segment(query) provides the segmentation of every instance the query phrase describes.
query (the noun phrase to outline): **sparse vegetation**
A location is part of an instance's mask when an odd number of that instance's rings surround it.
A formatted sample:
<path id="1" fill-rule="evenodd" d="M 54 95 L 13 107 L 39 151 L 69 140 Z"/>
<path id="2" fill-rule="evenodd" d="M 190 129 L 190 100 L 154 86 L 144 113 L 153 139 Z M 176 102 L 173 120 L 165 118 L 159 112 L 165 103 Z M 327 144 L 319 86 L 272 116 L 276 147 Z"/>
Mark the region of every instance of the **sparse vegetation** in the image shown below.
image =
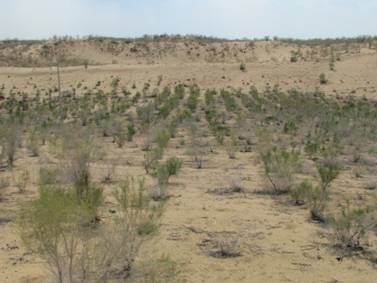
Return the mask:
<path id="1" fill-rule="evenodd" d="M 363 245 L 362 241 L 366 238 L 368 230 L 369 230 L 376 225 L 375 209 L 369 208 L 351 208 L 349 203 L 348 205 L 342 208 L 340 215 L 332 218 L 330 222 L 331 231 L 330 236 L 332 240 L 334 245 L 339 248 L 353 251 L 355 250 L 362 249 Z"/>
<path id="2" fill-rule="evenodd" d="M 327 79 L 325 74 L 323 73 L 321 73 L 319 77 L 320 84 L 327 84 L 328 83 L 328 79 Z"/>
<path id="3" fill-rule="evenodd" d="M 271 192 L 275 194 L 280 194 L 289 192 L 293 185 L 294 174 L 297 170 L 300 164 L 300 156 L 298 152 L 291 150 L 290 151 L 276 147 L 266 152 L 261 154 L 261 156 L 265 171 L 265 175 L 271 187 Z"/>
<path id="4" fill-rule="evenodd" d="M 359 39 L 296 41 L 294 45 L 283 39 L 263 41 L 224 40 L 201 38 L 196 43 L 187 37 L 163 36 L 133 40 L 88 38 L 84 42 L 88 48 L 101 39 L 101 48 L 93 48 L 112 55 L 101 58 L 119 65 L 106 67 L 112 72 L 103 76 L 102 68 L 94 59 L 74 62 L 81 65 L 73 72 L 61 69 L 61 86 L 36 69 L 32 72 L 4 75 L 0 88 L 0 197 L 1 207 L 0 226 L 4 228 L 4 246 L 0 250 L 0 263 L 11 271 L 1 270 L 6 278 L 54 282 L 176 282 L 177 270 L 199 270 L 192 248 L 198 247 L 217 264 L 221 261 L 229 261 L 224 270 L 236 263 L 240 270 L 254 257 L 268 250 L 264 257 L 268 260 L 284 250 L 275 240 L 276 230 L 283 240 L 289 228 L 289 250 L 285 255 L 291 264 L 304 269 L 319 261 L 324 265 L 332 264 L 334 246 L 341 255 L 339 261 L 352 252 L 352 262 L 334 267 L 334 279 L 345 266 L 366 282 L 375 263 L 376 245 L 376 218 L 375 199 L 376 183 L 377 104 L 373 96 L 375 82 L 368 73 L 372 68 L 370 63 L 363 73 L 363 79 L 352 77 L 338 61 L 351 62 L 360 54 L 371 57 L 376 48 L 376 38 Z M 63 41 L 55 41 L 62 67 L 76 59 L 68 57 L 71 47 Z M 51 43 L 43 42 L 30 59 L 29 66 L 45 63 L 38 60 L 38 50 L 50 57 Z M 9 223 L 15 224 L 27 250 L 12 244 L 14 232 Z M 160 64 L 164 58 L 177 59 L 187 55 L 184 72 L 179 64 Z M 32 264 L 36 271 L 36 279 L 14 272 Z M 129 61 L 132 72 L 114 71 L 113 66 L 120 69 Z M 347 74 L 354 82 L 352 89 L 341 74 Z M 142 244 L 157 235 L 164 212 L 161 236 Z M 37 277 L 47 267 L 53 276 Z M 174 262 L 174 253 L 184 250 L 178 263 Z M 102 72 L 85 70 L 89 63 Z M 299 262 L 300 251 L 305 251 L 305 263 Z M 0 64 L 6 60 L 0 47 Z M 276 67 L 284 64 L 284 76 Z M 361 257 L 371 264 L 358 264 Z M 252 66 L 252 76 L 243 74 Z M 200 272 L 193 278 L 204 280 Z M 24 53 L 30 46 L 21 44 Z M 306 70 L 314 61 L 317 67 Z M 213 62 L 210 70 L 204 63 Z M 263 196 L 252 192 L 273 194 Z M 173 68 L 166 73 L 161 68 Z M 7 44 L 6 50 L 15 49 Z"/>

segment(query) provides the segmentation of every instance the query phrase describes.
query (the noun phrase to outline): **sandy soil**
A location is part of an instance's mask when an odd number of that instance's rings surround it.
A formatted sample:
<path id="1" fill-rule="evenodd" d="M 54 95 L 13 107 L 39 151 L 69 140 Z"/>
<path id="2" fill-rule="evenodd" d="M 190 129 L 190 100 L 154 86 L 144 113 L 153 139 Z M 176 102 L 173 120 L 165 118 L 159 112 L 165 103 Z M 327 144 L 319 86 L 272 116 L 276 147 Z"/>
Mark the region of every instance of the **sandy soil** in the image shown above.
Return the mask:
<path id="1" fill-rule="evenodd" d="M 141 248 L 139 257 L 170 255 L 180 266 L 179 280 L 189 283 L 242 282 L 248 283 L 269 282 L 327 282 L 360 283 L 375 282 L 377 277 L 377 267 L 365 258 L 343 257 L 331 248 L 325 235 L 326 231 L 320 224 L 311 222 L 306 209 L 287 205 L 288 200 L 254 193 L 264 187 L 262 169 L 255 153 L 238 153 L 236 160 L 230 160 L 223 147 L 218 147 L 208 157 L 202 170 L 195 169 L 190 159 L 185 153 L 186 149 L 179 146 L 179 140 L 188 137 L 182 131 L 170 144 L 166 155 L 181 157 L 184 162 L 182 173 L 172 180 L 171 191 L 172 196 L 163 215 L 159 234 Z M 201 88 L 248 88 L 253 85 L 260 89 L 277 84 L 283 89 L 296 89 L 306 91 L 320 90 L 330 95 L 354 95 L 377 98 L 377 52 L 372 51 L 345 57 L 335 64 L 335 71 L 330 71 L 328 61 L 291 63 L 286 59 L 276 62 L 270 58 L 247 63 L 247 72 L 241 72 L 239 62 L 218 63 L 198 62 L 170 62 L 151 64 L 129 64 L 123 63 L 84 67 L 80 66 L 61 68 L 63 90 L 75 88 L 79 92 L 85 92 L 85 87 L 91 89 L 101 80 L 101 88 L 110 89 L 110 84 L 114 77 L 120 77 L 120 86 L 134 92 L 141 90 L 147 81 L 153 88 L 182 83 L 189 85 L 196 82 Z M 10 176 L 26 169 L 30 171 L 32 180 L 25 193 L 19 194 L 13 184 L 6 190 L 0 203 L 0 283 L 26 282 L 47 282 L 45 265 L 35 256 L 26 252 L 17 235 L 13 222 L 19 208 L 24 202 L 36 196 L 37 173 L 40 166 L 46 166 L 52 162 L 45 153 L 48 149 L 43 149 L 39 158 L 28 157 L 25 151 L 18 152 L 14 172 L 0 172 L 0 176 Z M 0 67 L 0 86 L 6 96 L 11 89 L 34 93 L 38 90 L 53 88 L 57 85 L 54 67 L 30 68 Z M 137 140 L 121 150 L 109 141 L 105 145 L 109 159 L 118 160 L 116 175 L 119 181 L 129 175 L 144 176 L 141 142 Z M 334 183 L 334 195 L 339 197 L 349 193 L 350 196 L 372 194 L 363 189 L 364 179 L 357 181 L 345 173 Z M 241 256 L 234 258 L 218 258 L 211 256 L 212 246 L 224 239 L 236 239 L 240 244 Z M 247 194 L 218 195 L 209 193 L 208 190 L 227 185 L 232 178 L 240 176 Z M 102 163 L 93 164 L 94 176 L 100 181 Z M 329 81 L 327 85 L 320 85 L 319 78 L 320 73 L 325 73 Z M 283 45 L 281 58 L 293 48 Z M 373 245 L 377 245 L 377 236 L 373 235 L 370 240 Z M 158 86 L 159 76 L 162 76 L 162 83 Z"/>

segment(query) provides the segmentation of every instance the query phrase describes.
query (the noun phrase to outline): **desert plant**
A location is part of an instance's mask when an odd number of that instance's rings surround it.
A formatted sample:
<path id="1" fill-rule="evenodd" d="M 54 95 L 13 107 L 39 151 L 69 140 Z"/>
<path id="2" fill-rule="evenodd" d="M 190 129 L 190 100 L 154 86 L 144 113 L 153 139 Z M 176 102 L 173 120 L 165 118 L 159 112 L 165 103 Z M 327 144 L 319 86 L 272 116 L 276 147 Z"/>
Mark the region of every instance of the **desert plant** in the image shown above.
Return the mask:
<path id="1" fill-rule="evenodd" d="M 171 158 L 169 159 L 163 163 L 158 165 L 156 169 L 155 176 L 156 177 L 158 182 L 156 187 L 153 193 L 153 199 L 158 200 L 164 199 L 167 197 L 167 193 L 170 176 L 177 175 L 182 165 L 182 161 L 176 158 Z"/>
<path id="2" fill-rule="evenodd" d="M 325 209 L 326 209 L 329 197 L 329 193 L 327 190 L 323 190 L 322 188 L 318 186 L 314 186 L 310 183 L 308 183 L 305 188 L 306 190 L 306 196 L 305 198 L 308 205 L 311 217 L 313 220 L 321 222 L 325 222 L 326 218 L 325 214 Z"/>
<path id="3" fill-rule="evenodd" d="M 158 161 L 162 158 L 163 154 L 163 149 L 162 149 L 159 147 L 156 148 L 148 152 L 144 155 L 144 163 L 143 161 L 144 168 L 147 174 L 151 174 L 153 175 L 158 165 Z"/>
<path id="4" fill-rule="evenodd" d="M 366 236 L 368 230 L 376 225 L 376 220 L 373 214 L 375 211 L 369 208 L 351 208 L 349 203 L 346 207 L 342 207 L 341 214 L 336 217 L 333 217 L 329 222 L 331 230 L 330 237 L 333 241 L 335 246 L 344 249 L 348 249 L 353 250 L 362 248 L 362 241 Z"/>
<path id="5" fill-rule="evenodd" d="M 325 74 L 323 73 L 321 73 L 319 77 L 320 84 L 327 84 L 328 82 L 328 81 Z"/>
<path id="6" fill-rule="evenodd" d="M 142 265 L 140 270 L 135 276 L 140 283 L 158 283 L 156 282 L 173 283 L 180 282 L 179 277 L 180 270 L 179 265 L 168 256 L 164 256 L 155 260 L 149 260 Z"/>
<path id="7" fill-rule="evenodd" d="M 165 163 L 165 165 L 167 169 L 169 176 L 174 176 L 178 174 L 182 166 L 182 162 L 180 159 L 173 157 L 171 158 L 169 158 Z"/>
<path id="8" fill-rule="evenodd" d="M 114 142 L 119 146 L 117 147 L 122 148 L 127 140 L 127 132 L 122 129 L 113 134 Z"/>
<path id="9" fill-rule="evenodd" d="M 193 113 L 196 111 L 198 103 L 198 101 L 200 94 L 200 89 L 196 86 L 192 86 L 190 89 L 190 94 L 188 98 L 187 97 L 187 102 L 186 104 L 189 110 Z"/>
<path id="10" fill-rule="evenodd" d="M 47 168 L 45 167 L 41 167 L 39 170 L 39 177 L 38 184 L 41 186 L 49 185 L 58 184 L 60 180 L 59 179 L 59 171 L 57 168 L 51 167 Z"/>
<path id="11" fill-rule="evenodd" d="M 242 72 L 246 72 L 247 68 L 246 70 L 246 64 L 245 63 L 241 63 L 240 65 L 240 69 Z"/>
<path id="12" fill-rule="evenodd" d="M 226 146 L 226 151 L 230 159 L 235 159 L 236 157 L 236 152 L 238 144 L 238 141 L 235 135 L 232 134 L 230 138 L 230 140 L 228 140 L 225 146 Z"/>
<path id="13" fill-rule="evenodd" d="M 68 282 L 74 282 L 74 277 L 75 259 L 78 254 L 78 247 L 77 242 L 79 239 L 79 234 L 84 224 L 89 222 L 88 214 L 85 207 L 78 205 L 76 199 L 72 193 L 50 187 L 48 188 L 40 188 L 40 194 L 39 198 L 23 209 L 18 220 L 18 224 L 21 237 L 26 246 L 44 258 L 50 269 L 59 283 Z"/>
<path id="14" fill-rule="evenodd" d="M 177 158 L 173 157 L 158 166 L 156 174 L 157 176 L 159 185 L 167 185 L 171 176 L 176 175 L 177 175 L 182 165 L 182 161 Z"/>
<path id="15" fill-rule="evenodd" d="M 4 127 L 2 134 L 0 135 L 2 139 L 2 153 L 5 157 L 7 162 L 8 167 L 11 168 L 13 167 L 15 158 L 16 151 L 19 146 L 21 142 L 21 127 L 19 124 L 15 123 L 10 123 Z"/>
<path id="16" fill-rule="evenodd" d="M 136 130 L 134 125 L 133 123 L 129 123 L 127 126 L 127 141 L 131 142 L 132 141 L 135 134 L 136 134 Z"/>
<path id="17" fill-rule="evenodd" d="M 5 188 L 9 187 L 10 183 L 8 178 L 2 177 L 0 179 L 0 202 L 2 199 L 2 194 Z"/>
<path id="18" fill-rule="evenodd" d="M 312 184 L 307 180 L 306 180 L 302 182 L 297 186 L 292 189 L 290 193 L 291 197 L 295 204 L 296 205 L 303 205 L 307 196 L 308 192 L 312 189 Z"/>
<path id="19" fill-rule="evenodd" d="M 46 262 L 55 276 L 57 282 L 61 283 L 88 282 L 103 282 L 124 280 L 128 277 L 138 249 L 143 239 L 138 234 L 139 227 L 149 221 L 153 212 L 150 208 L 147 194 L 145 194 L 143 182 L 137 187 L 129 183 L 118 189 L 116 193 L 117 205 L 115 215 L 104 224 L 97 224 L 96 229 L 93 229 L 91 208 L 85 203 L 78 202 L 74 190 L 54 187 L 40 187 L 40 197 L 31 203 L 23 209 L 17 222 L 21 237 L 28 248 L 38 253 Z"/>
<path id="20" fill-rule="evenodd" d="M 105 173 L 102 179 L 102 182 L 105 183 L 109 184 L 109 183 L 113 182 L 115 170 L 116 169 L 116 165 L 115 164 L 111 162 L 112 163 L 108 163 L 105 165 L 104 172 Z"/>
<path id="21" fill-rule="evenodd" d="M 28 171 L 26 170 L 22 170 L 15 178 L 15 184 L 18 189 L 19 192 L 21 193 L 25 192 L 25 190 L 29 181 L 30 177 L 30 175 Z"/>
<path id="22" fill-rule="evenodd" d="M 333 161 L 325 160 L 326 161 L 317 164 L 317 168 L 321 181 L 321 186 L 323 190 L 324 190 L 328 189 L 332 181 L 339 175 L 341 168 L 341 167 L 337 162 Z"/>
<path id="23" fill-rule="evenodd" d="M 193 162 L 194 162 L 197 169 L 201 169 L 203 168 L 203 164 L 207 155 L 209 150 L 208 148 L 208 144 L 204 139 L 204 137 L 207 133 L 201 129 L 193 122 L 191 122 L 189 131 L 190 137 L 190 143 L 189 148 L 187 152 L 188 155 L 192 157 Z"/>
<path id="24" fill-rule="evenodd" d="M 170 139 L 170 135 L 168 131 L 164 130 L 162 130 L 158 132 L 156 138 L 156 142 L 159 148 L 164 149 L 166 148 L 168 144 Z"/>
<path id="25" fill-rule="evenodd" d="M 293 150 L 289 151 L 276 147 L 272 148 L 274 149 L 269 150 L 265 153 L 262 153 L 261 156 L 265 171 L 265 175 L 271 186 L 272 191 L 274 194 L 278 194 L 287 193 L 291 188 L 293 184 L 293 175 L 297 170 L 300 164 L 300 157 L 299 153 Z"/>
<path id="26" fill-rule="evenodd" d="M 39 144 L 40 140 L 37 131 L 34 130 L 29 134 L 27 142 L 27 149 L 28 149 L 30 154 L 32 157 L 36 157 L 39 156 Z"/>

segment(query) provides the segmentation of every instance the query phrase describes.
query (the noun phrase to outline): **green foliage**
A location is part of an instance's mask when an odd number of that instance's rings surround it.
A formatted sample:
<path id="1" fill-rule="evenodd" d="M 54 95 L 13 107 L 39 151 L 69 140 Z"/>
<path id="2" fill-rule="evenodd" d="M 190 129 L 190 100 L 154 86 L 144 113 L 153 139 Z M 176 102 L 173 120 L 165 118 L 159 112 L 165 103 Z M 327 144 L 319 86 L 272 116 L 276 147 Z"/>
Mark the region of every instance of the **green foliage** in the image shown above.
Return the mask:
<path id="1" fill-rule="evenodd" d="M 265 171 L 265 175 L 269 182 L 273 193 L 278 194 L 287 193 L 291 188 L 293 184 L 293 175 L 298 169 L 300 165 L 300 154 L 293 150 L 289 151 L 276 147 L 272 148 L 274 149 L 269 150 L 265 153 L 262 153 L 261 156 Z"/>
<path id="2" fill-rule="evenodd" d="M 34 130 L 29 134 L 27 142 L 27 147 L 32 157 L 36 157 L 39 156 L 39 147 L 40 139 L 36 130 Z"/>
<path id="3" fill-rule="evenodd" d="M 119 146 L 117 147 L 122 148 L 127 140 L 128 139 L 127 134 L 128 133 L 124 130 L 122 129 L 113 134 L 114 142 Z"/>
<path id="4" fill-rule="evenodd" d="M 309 193 L 312 189 L 312 184 L 307 180 L 306 180 L 302 182 L 297 186 L 292 189 L 290 193 L 292 199 L 296 205 L 302 205 L 304 204 L 307 197 L 308 191 Z"/>
<path id="5" fill-rule="evenodd" d="M 22 170 L 15 178 L 15 184 L 18 189 L 19 192 L 21 193 L 25 192 L 27 185 L 30 179 L 30 175 L 28 171 L 26 170 Z"/>
<path id="6" fill-rule="evenodd" d="M 307 184 L 309 185 L 306 188 L 306 201 L 307 201 L 311 217 L 313 220 L 321 222 L 325 222 L 326 219 L 325 212 L 329 198 L 329 192 L 326 190 L 324 190 L 320 187 Z"/>
<path id="7" fill-rule="evenodd" d="M 127 130 L 127 141 L 131 142 L 132 141 L 135 134 L 136 134 L 136 130 L 134 125 L 135 124 L 131 123 L 129 125 L 128 123 Z"/>
<path id="8" fill-rule="evenodd" d="M 150 200 L 146 194 L 145 183 L 145 179 L 136 180 L 132 178 L 127 178 L 115 192 L 114 195 L 121 208 L 125 211 L 129 211 L 136 208 L 139 209 L 143 209 L 148 208 Z"/>
<path id="9" fill-rule="evenodd" d="M 165 165 L 167 169 L 169 175 L 172 176 L 177 175 L 180 170 L 182 166 L 182 161 L 179 159 L 175 157 L 171 157 L 173 158 L 169 158 L 166 162 Z"/>
<path id="10" fill-rule="evenodd" d="M 195 112 L 197 108 L 198 103 L 198 99 L 200 95 L 200 91 L 198 87 L 196 86 L 192 86 L 190 89 L 190 94 L 188 98 L 187 97 L 187 102 L 186 104 L 188 108 L 191 112 Z"/>
<path id="11" fill-rule="evenodd" d="M 163 149 L 159 147 L 156 148 L 146 153 L 144 157 L 144 168 L 147 174 L 154 174 L 156 169 L 157 169 L 158 163 L 158 159 L 159 161 L 162 157 L 163 153 Z"/>
<path id="12" fill-rule="evenodd" d="M 287 134 L 290 134 L 295 135 L 297 133 L 298 129 L 298 128 L 295 122 L 293 121 L 289 121 L 285 123 L 284 126 L 283 132 Z"/>
<path id="13" fill-rule="evenodd" d="M 241 63 L 240 65 L 240 69 L 242 72 L 246 72 L 247 71 L 246 66 L 246 64 L 245 63 Z"/>
<path id="14" fill-rule="evenodd" d="M 39 171 L 39 178 L 38 182 L 39 186 L 43 186 L 57 184 L 58 182 L 58 178 L 59 172 L 57 168 L 49 167 L 41 167 Z"/>
<path id="15" fill-rule="evenodd" d="M 27 247 L 44 258 L 59 283 L 92 282 L 124 281 L 128 276 L 142 240 L 140 231 L 146 231 L 146 226 L 151 232 L 152 222 L 154 231 L 158 228 L 157 218 L 159 210 L 150 208 L 149 198 L 145 192 L 144 182 L 140 181 L 136 187 L 133 180 L 128 181 L 116 191 L 115 196 L 118 202 L 113 217 L 107 220 L 105 225 L 91 222 L 93 218 L 91 203 L 79 201 L 73 189 L 52 186 L 40 188 L 39 198 L 23 208 L 18 219 L 17 224 L 20 235 Z"/>
<path id="16" fill-rule="evenodd" d="M 162 130 L 157 133 L 156 141 L 159 148 L 164 149 L 166 148 L 169 142 L 170 138 L 170 134 L 169 132 L 165 130 Z"/>
<path id="17" fill-rule="evenodd" d="M 328 81 L 325 74 L 323 73 L 321 73 L 319 77 L 320 84 L 327 84 L 328 82 Z"/>
<path id="18" fill-rule="evenodd" d="M 158 166 L 156 174 L 158 179 L 158 184 L 161 186 L 166 186 L 168 183 L 171 176 L 177 175 L 180 170 L 182 166 L 182 161 L 177 158 L 173 157 Z"/>
<path id="19" fill-rule="evenodd" d="M 333 180 L 339 175 L 341 168 L 341 167 L 337 162 L 331 161 L 325 161 L 317 164 L 317 168 L 319 176 L 320 176 L 322 189 L 324 190 L 328 189 L 328 188 Z"/>
<path id="20" fill-rule="evenodd" d="M 238 110 L 238 106 L 234 97 L 234 94 L 232 94 L 228 92 L 223 90 L 221 94 L 221 95 L 223 98 L 225 105 L 227 111 L 232 112 L 236 112 Z"/>
<path id="21" fill-rule="evenodd" d="M 330 236 L 333 241 L 335 246 L 344 249 L 356 250 L 362 248 L 362 240 L 366 239 L 367 230 L 371 228 L 376 225 L 375 210 L 368 208 L 356 208 L 352 209 L 349 204 L 347 206 L 342 208 L 340 215 L 331 219 L 329 223 L 331 228 L 331 232 Z"/>
<path id="22" fill-rule="evenodd" d="M 19 146 L 21 142 L 21 128 L 19 124 L 12 122 L 10 122 L 3 127 L 3 129 L 0 129 L 0 140 L 2 148 L 1 153 L 5 158 L 7 162 L 8 168 L 12 168 L 14 164 L 16 151 Z"/>
<path id="23" fill-rule="evenodd" d="M 78 203 L 76 197 L 71 191 L 67 191 L 51 187 L 41 187 L 39 198 L 23 209 L 18 220 L 18 225 L 21 238 L 28 248 L 42 256 L 52 268 L 56 278 L 57 282 L 61 283 L 65 282 L 65 274 L 68 273 L 67 282 L 73 282 L 73 259 L 76 255 L 77 251 L 75 242 L 78 236 L 74 233 L 79 233 L 86 224 L 90 223 L 91 215 L 87 207 Z"/>
<path id="24" fill-rule="evenodd" d="M 300 57 L 302 57 L 301 51 L 300 50 L 294 51 L 296 50 L 292 50 L 291 53 L 290 61 L 293 63 L 295 63 L 299 61 Z"/>

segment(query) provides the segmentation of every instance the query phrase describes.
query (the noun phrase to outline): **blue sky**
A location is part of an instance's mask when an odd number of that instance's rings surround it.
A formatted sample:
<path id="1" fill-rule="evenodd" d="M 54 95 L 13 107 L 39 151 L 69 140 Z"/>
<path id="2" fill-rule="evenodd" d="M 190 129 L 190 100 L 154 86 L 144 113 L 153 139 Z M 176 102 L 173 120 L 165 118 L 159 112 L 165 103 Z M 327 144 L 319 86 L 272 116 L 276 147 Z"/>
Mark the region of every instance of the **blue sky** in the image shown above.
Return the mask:
<path id="1" fill-rule="evenodd" d="M 303 38 L 352 36 L 363 35 L 377 35 L 377 0 L 0 0 L 0 39 L 11 38 L 31 39 L 36 38 L 46 38 L 56 35 L 98 35 L 122 37 L 132 37 L 147 34 L 199 34 L 230 38 L 256 37 L 273 36 Z"/>

